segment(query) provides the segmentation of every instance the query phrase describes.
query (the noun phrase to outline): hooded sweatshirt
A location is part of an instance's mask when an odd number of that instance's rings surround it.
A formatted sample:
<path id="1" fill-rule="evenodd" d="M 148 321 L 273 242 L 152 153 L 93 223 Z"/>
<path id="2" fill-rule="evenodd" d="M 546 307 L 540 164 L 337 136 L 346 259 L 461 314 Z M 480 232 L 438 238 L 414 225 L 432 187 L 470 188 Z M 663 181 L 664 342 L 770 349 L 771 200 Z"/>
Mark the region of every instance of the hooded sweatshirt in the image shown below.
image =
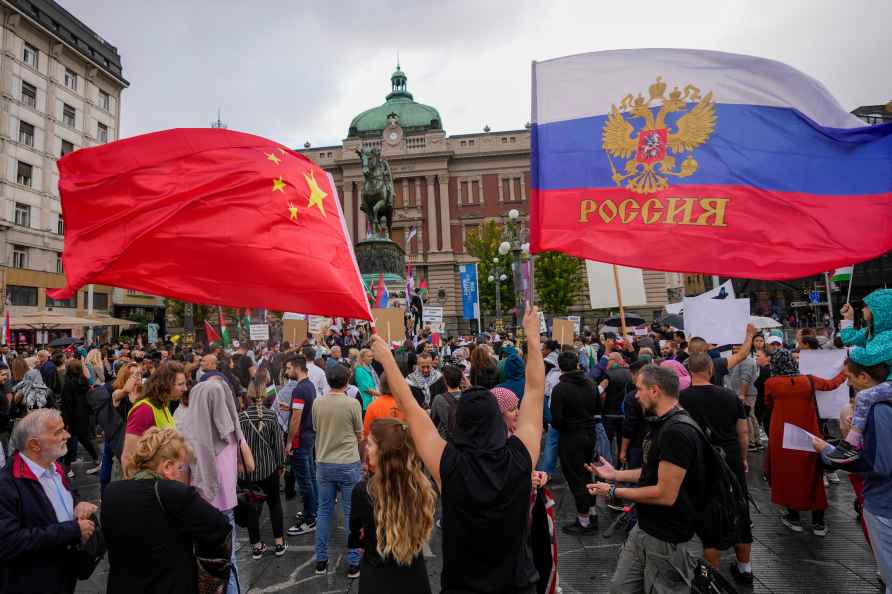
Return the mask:
<path id="1" fill-rule="evenodd" d="M 508 354 L 503 367 L 504 379 L 497 387 L 504 387 L 512 391 L 518 398 L 522 400 L 524 392 L 525 378 L 525 369 L 524 362 L 513 347 L 507 347 L 503 350 Z"/>
<path id="2" fill-rule="evenodd" d="M 892 380 L 892 289 L 878 289 L 864 298 L 865 304 L 871 309 L 872 321 L 870 327 L 857 330 L 851 327 L 842 329 L 840 333 L 840 338 L 845 345 L 855 345 L 849 355 L 852 360 L 860 365 L 868 367 L 882 363 L 886 363 L 891 368 L 887 380 Z"/>
<path id="3" fill-rule="evenodd" d="M 595 417 L 600 411 L 600 404 L 597 389 L 592 381 L 586 377 L 585 372 L 580 370 L 564 373 L 559 382 L 552 392 L 551 401 L 551 424 L 563 434 L 574 431 L 594 431 L 595 425 Z"/>

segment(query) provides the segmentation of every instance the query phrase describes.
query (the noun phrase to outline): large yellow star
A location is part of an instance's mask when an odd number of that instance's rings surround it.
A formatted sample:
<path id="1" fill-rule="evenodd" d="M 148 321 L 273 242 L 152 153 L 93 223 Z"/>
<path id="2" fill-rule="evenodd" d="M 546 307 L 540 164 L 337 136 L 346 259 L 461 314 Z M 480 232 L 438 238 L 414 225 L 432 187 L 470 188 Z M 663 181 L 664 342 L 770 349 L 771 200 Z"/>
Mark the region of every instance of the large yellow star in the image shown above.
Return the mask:
<path id="1" fill-rule="evenodd" d="M 279 164 L 281 160 L 276 154 L 271 152 L 272 153 L 264 153 L 267 159 L 273 162 L 277 165 Z"/>
<path id="2" fill-rule="evenodd" d="M 319 186 L 315 179 L 312 170 L 309 173 L 304 175 L 306 181 L 310 192 L 308 207 L 317 206 L 324 218 L 326 215 L 323 199 L 328 195 Z"/>
<path id="3" fill-rule="evenodd" d="M 288 211 L 289 209 L 290 216 L 290 220 L 297 222 L 298 218 L 298 208 L 291 202 L 289 202 Z"/>
<path id="4" fill-rule="evenodd" d="M 278 179 L 273 179 L 273 186 L 272 191 L 278 191 L 284 193 L 285 184 L 282 177 L 276 178 Z"/>

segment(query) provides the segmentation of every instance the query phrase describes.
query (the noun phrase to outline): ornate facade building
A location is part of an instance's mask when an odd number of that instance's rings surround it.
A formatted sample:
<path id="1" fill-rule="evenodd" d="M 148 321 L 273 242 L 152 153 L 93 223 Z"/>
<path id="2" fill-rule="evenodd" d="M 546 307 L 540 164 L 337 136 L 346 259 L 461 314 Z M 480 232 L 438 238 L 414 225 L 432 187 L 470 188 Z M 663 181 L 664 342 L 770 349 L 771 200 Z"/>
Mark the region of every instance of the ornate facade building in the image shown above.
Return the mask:
<path id="1" fill-rule="evenodd" d="M 505 221 L 509 210 L 516 208 L 527 221 L 530 180 L 530 132 L 526 127 L 505 131 L 491 131 L 487 126 L 482 133 L 447 135 L 441 114 L 433 107 L 416 102 L 407 87 L 407 77 L 398 65 L 391 77 L 391 91 L 382 104 L 362 112 L 353 119 L 341 146 L 305 147 L 301 152 L 333 175 L 351 237 L 356 241 L 366 238 L 367 226 L 364 213 L 359 209 L 363 177 L 356 149 L 378 147 L 390 164 L 396 193 L 392 239 L 401 246 L 413 226 L 418 232 L 407 247 L 407 256 L 417 276 L 427 279 L 429 287 L 429 303 L 444 306 L 444 320 L 450 333 L 471 331 L 477 324 L 461 320 L 461 297 L 458 276 L 458 265 L 475 261 L 464 249 L 465 238 L 487 220 Z M 666 303 L 670 290 L 681 294 L 685 280 L 680 274 L 645 271 L 644 280 L 648 303 L 637 311 L 653 314 Z M 588 308 L 588 288 L 585 276 L 581 275 L 577 302 L 573 313 L 585 315 Z"/>
<path id="2" fill-rule="evenodd" d="M 12 315 L 51 308 L 71 315 L 86 310 L 86 287 L 70 300 L 58 301 L 46 296 L 46 289 L 65 286 L 62 264 L 64 222 L 58 190 L 57 162 L 65 153 L 119 139 L 122 91 L 130 84 L 123 76 L 121 58 L 117 49 L 53 0 L 0 0 L 0 41 L 3 51 L 0 60 L 0 156 L 3 160 L 0 175 L 0 278 L 5 302 L 11 306 Z M 136 292 L 96 284 L 94 291 L 94 310 L 123 317 L 137 310 L 151 320 L 163 320 L 163 299 Z M 13 339 L 34 343 L 34 330 L 16 330 Z"/>

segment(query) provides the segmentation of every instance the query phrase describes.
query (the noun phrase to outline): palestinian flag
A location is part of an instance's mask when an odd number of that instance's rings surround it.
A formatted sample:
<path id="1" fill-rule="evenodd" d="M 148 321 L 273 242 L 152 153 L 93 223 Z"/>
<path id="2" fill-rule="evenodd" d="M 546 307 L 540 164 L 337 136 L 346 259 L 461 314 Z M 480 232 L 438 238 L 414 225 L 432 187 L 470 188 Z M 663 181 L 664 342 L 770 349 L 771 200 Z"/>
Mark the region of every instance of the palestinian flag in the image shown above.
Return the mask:
<path id="1" fill-rule="evenodd" d="M 222 307 L 219 309 L 218 318 L 220 331 L 222 342 L 224 348 L 229 348 L 231 344 L 231 340 L 229 332 L 226 325 Z"/>
<path id="2" fill-rule="evenodd" d="M 832 275 L 832 281 L 837 282 L 846 281 L 850 281 L 853 274 L 854 266 L 845 266 L 847 267 L 842 267 L 835 270 Z"/>

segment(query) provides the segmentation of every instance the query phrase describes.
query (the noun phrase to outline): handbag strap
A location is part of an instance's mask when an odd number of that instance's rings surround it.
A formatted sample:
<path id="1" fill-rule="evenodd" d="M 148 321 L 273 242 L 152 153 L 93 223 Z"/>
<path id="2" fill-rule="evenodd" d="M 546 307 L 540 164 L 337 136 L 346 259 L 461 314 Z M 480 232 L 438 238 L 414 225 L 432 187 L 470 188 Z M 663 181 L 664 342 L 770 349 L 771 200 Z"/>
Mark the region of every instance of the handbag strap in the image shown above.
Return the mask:
<path id="1" fill-rule="evenodd" d="M 154 483 L 154 492 L 156 500 L 165 515 L 168 513 L 161 499 L 159 491 L 159 481 L 155 480 Z"/>
<path id="2" fill-rule="evenodd" d="M 254 432 L 260 439 L 271 451 L 275 451 L 273 449 L 252 422 L 248 418 L 248 424 Z M 277 422 L 279 421 L 274 421 Z"/>

